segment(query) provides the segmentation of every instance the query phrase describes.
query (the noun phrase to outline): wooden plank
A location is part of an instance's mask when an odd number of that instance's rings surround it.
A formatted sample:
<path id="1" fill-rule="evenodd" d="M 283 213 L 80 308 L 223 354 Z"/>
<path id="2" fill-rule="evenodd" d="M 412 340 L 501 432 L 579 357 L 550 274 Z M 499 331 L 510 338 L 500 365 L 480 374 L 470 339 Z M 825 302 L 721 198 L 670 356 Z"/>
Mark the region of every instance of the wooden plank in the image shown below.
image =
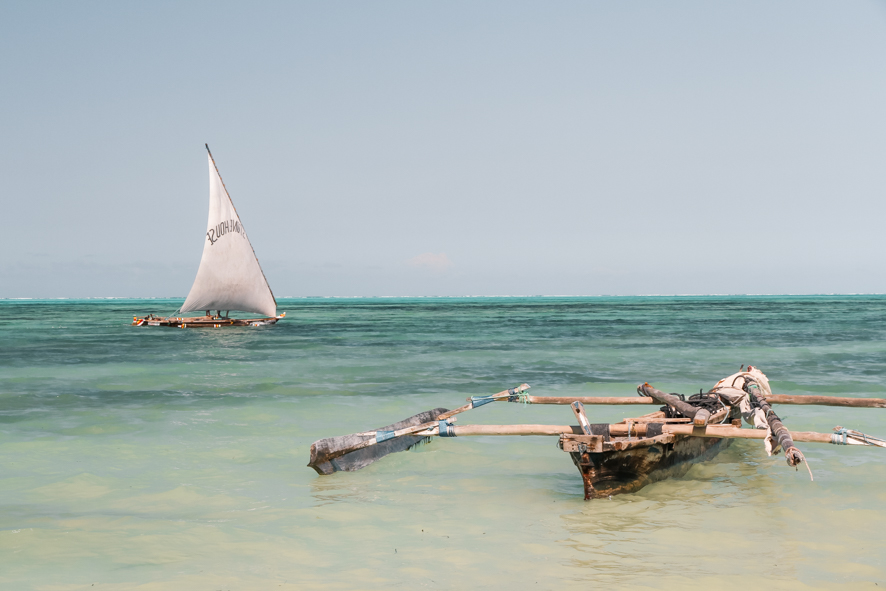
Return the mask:
<path id="1" fill-rule="evenodd" d="M 827 396 L 781 395 L 776 394 L 765 398 L 772 404 L 807 405 L 840 406 L 866 408 L 886 408 L 886 399 L 876 398 L 858 398 Z M 664 404 L 648 396 L 629 396 L 555 397 L 527 396 L 527 401 L 532 404 L 569 405 L 576 400 L 586 405 L 627 405 Z"/>
<path id="2" fill-rule="evenodd" d="M 558 436 L 565 433 L 569 434 L 584 435 L 583 431 L 580 426 L 556 425 L 524 424 L 526 425 L 456 425 L 452 427 L 455 437 L 468 436 Z"/>
<path id="3" fill-rule="evenodd" d="M 559 436 L 563 434 L 584 435 L 580 426 L 528 424 L 526 425 L 455 425 L 451 427 L 454 435 L 458 437 L 469 436 Z M 760 429 L 747 429 L 737 428 L 727 425 L 710 425 L 700 428 L 690 425 L 682 425 L 664 424 L 662 428 L 663 433 L 701 437 L 755 439 L 765 439 L 767 431 Z M 831 443 L 833 434 L 810 432 L 790 432 L 794 441 L 824 443 Z M 612 424 L 609 429 L 612 437 L 620 436 L 625 438 L 628 434 L 628 425 Z M 631 426 L 631 436 L 645 436 L 647 424 L 635 424 Z M 436 435 L 435 430 L 428 435 Z"/>
<path id="4" fill-rule="evenodd" d="M 705 409 L 696 407 L 686 402 L 681 400 L 677 397 L 657 390 L 647 383 L 638 387 L 638 393 L 644 394 L 653 398 L 661 403 L 673 408 L 683 415 L 693 419 L 693 424 L 700 427 L 706 425 L 710 417 L 710 412 Z"/>
<path id="5" fill-rule="evenodd" d="M 637 418 L 631 418 L 625 419 L 617 424 L 626 424 L 630 423 L 634 424 L 651 423 L 660 423 L 683 424 L 690 423 L 693 421 L 688 418 L 674 418 L 652 417 L 639 417 Z"/>
<path id="6" fill-rule="evenodd" d="M 662 428 L 663 433 L 670 433 L 676 435 L 686 435 L 696 437 L 732 438 L 751 439 L 765 439 L 768 431 L 761 429 L 745 429 L 724 425 L 708 425 L 702 428 L 698 428 L 693 425 L 675 425 L 665 424 Z M 832 443 L 832 434 L 811 432 L 789 432 L 794 441 L 806 442 L 827 443 Z M 610 430 L 612 436 L 627 436 L 627 425 L 611 425 Z M 634 425 L 631 433 L 645 435 L 646 424 L 642 425 Z"/>
<path id="7" fill-rule="evenodd" d="M 595 453 L 601 453 L 604 448 L 604 437 L 600 435 L 583 435 L 563 434 L 560 438 L 559 447 L 564 451 L 582 453 L 588 452 Z"/>
<path id="8" fill-rule="evenodd" d="M 675 439 L 675 435 L 670 433 L 664 433 L 658 436 L 639 439 L 627 440 L 623 440 L 607 442 L 603 444 L 603 451 L 622 451 L 639 448 L 648 447 L 659 443 L 663 444 L 672 443 Z"/>
<path id="9" fill-rule="evenodd" d="M 635 422 L 640 422 L 685 421 L 689 421 L 692 419 L 681 418 L 669 419 L 665 419 L 665 413 L 661 410 L 638 417 L 628 418 L 623 419 L 620 423 Z"/>
<path id="10" fill-rule="evenodd" d="M 770 403 L 777 404 L 812 405 L 835 406 L 866 408 L 886 408 L 886 399 L 874 398 L 860 398 L 821 396 L 781 395 L 772 395 L 764 398 Z"/>
<path id="11" fill-rule="evenodd" d="M 629 396 L 605 397 L 549 397 L 527 396 L 528 403 L 535 404 L 570 405 L 576 401 L 586 404 L 615 405 L 632 405 L 661 404 L 650 397 L 640 396 L 631 397 Z"/>

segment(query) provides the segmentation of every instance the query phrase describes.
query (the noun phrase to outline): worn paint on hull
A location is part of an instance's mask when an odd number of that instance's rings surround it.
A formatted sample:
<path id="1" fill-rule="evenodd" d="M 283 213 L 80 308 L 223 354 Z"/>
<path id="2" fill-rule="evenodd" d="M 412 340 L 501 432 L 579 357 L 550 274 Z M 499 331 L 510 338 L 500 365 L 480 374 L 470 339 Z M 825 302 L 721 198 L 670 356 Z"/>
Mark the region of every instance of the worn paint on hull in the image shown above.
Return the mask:
<path id="1" fill-rule="evenodd" d="M 570 456 L 582 475 L 586 500 L 597 498 L 604 498 L 612 495 L 635 492 L 647 485 L 664 479 L 684 475 L 694 463 L 710 460 L 731 444 L 732 440 L 725 438 L 679 437 L 672 443 L 662 443 L 636 449 L 621 451 L 608 451 L 600 453 L 587 452 L 583 453 L 571 452 Z"/>

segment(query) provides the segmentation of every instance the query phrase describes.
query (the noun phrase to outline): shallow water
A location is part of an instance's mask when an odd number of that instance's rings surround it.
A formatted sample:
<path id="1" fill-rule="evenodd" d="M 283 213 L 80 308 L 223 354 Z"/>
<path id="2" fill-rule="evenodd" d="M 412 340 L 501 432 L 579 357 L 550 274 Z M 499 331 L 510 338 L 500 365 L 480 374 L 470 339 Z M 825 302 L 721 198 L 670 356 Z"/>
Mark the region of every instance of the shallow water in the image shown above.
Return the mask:
<path id="1" fill-rule="evenodd" d="M 0 301 L 0 589 L 500 589 L 675 588 L 876 589 L 885 586 L 886 449 L 802 444 L 816 479 L 787 467 L 781 455 L 769 459 L 758 441 L 740 441 L 686 475 L 608 500 L 583 502 L 580 475 L 552 438 L 467 438 L 440 440 L 391 456 L 359 472 L 319 476 L 306 466 L 310 444 L 316 439 L 378 427 L 436 406 L 455 408 L 469 395 L 484 395 L 528 381 L 534 395 L 632 395 L 643 380 L 667 391 L 697 392 L 748 363 L 762 367 L 779 393 L 886 397 L 886 296 L 837 297 L 281 299 L 287 320 L 271 328 L 189 330 L 131 327 L 126 321 L 138 312 L 172 313 L 179 301 Z M 778 410 L 791 429 L 829 431 L 837 424 L 886 436 L 886 410 L 785 406 Z M 568 407 L 493 404 L 460 416 L 460 423 L 573 423 Z M 587 407 L 594 422 L 615 421 L 654 410 L 649 407 Z"/>

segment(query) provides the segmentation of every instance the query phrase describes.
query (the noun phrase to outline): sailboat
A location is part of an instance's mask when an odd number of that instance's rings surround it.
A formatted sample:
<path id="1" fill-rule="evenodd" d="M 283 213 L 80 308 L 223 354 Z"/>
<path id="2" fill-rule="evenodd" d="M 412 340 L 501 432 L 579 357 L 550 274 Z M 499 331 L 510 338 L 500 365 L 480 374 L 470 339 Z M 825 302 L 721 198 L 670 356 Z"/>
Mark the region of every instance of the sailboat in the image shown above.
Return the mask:
<path id="1" fill-rule="evenodd" d="M 164 326 L 185 328 L 272 325 L 284 317 L 285 313 L 277 315 L 277 304 L 240 219 L 226 188 L 207 144 L 210 193 L 208 224 L 201 262 L 193 285 L 185 301 L 175 316 L 161 317 L 150 314 L 144 317 L 133 316 L 133 326 Z M 231 310 L 256 314 L 260 316 L 249 318 L 230 318 Z M 198 311 L 204 315 L 185 316 Z"/>

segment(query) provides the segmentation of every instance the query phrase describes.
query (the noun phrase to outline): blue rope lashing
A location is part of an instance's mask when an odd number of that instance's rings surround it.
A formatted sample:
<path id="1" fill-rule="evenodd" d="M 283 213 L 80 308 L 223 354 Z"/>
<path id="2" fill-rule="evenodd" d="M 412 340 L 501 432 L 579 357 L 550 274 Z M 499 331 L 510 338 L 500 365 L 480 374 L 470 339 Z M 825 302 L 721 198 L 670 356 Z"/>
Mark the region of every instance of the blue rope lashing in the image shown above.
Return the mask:
<path id="1" fill-rule="evenodd" d="M 529 399 L 527 394 L 520 392 L 515 388 L 512 388 L 507 391 L 509 395 L 507 399 L 508 402 L 518 402 L 523 404 L 524 406 L 530 404 Z"/>
<path id="2" fill-rule="evenodd" d="M 841 445 L 847 445 L 847 441 L 848 429 L 842 428 L 832 434 L 832 439 L 831 443 Z M 841 440 L 840 435 L 843 435 Z"/>
<path id="3" fill-rule="evenodd" d="M 438 422 L 439 430 L 439 437 L 456 437 L 452 424 L 445 420 Z"/>
<path id="4" fill-rule="evenodd" d="M 494 397 L 490 395 L 490 396 L 471 397 L 472 408 L 476 408 L 478 407 L 495 401 Z"/>
<path id="5" fill-rule="evenodd" d="M 391 439 L 395 437 L 395 431 L 376 431 L 376 443 L 380 443 L 387 440 Z"/>

